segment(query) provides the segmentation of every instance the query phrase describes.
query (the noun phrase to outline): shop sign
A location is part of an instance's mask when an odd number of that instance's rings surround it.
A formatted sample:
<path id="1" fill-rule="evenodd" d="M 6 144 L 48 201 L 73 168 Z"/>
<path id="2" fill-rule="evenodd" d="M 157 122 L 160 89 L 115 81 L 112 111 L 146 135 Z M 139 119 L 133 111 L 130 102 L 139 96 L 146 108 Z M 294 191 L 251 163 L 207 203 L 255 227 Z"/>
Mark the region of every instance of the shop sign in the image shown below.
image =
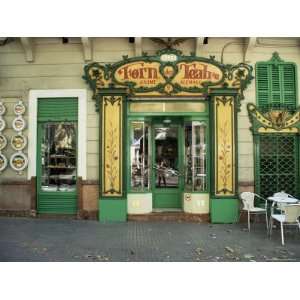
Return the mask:
<path id="1" fill-rule="evenodd" d="M 135 88 L 139 88 L 143 87 L 152 88 L 156 87 L 160 84 L 164 84 L 168 79 L 173 78 L 170 83 L 179 85 L 184 88 L 191 88 L 196 86 L 203 87 L 207 83 L 211 85 L 218 83 L 223 79 L 223 73 L 221 69 L 214 65 L 203 62 L 196 61 L 188 63 L 183 62 L 178 64 L 176 68 L 170 65 L 160 68 L 161 67 L 160 63 L 155 62 L 149 63 L 141 61 L 126 64 L 116 69 L 114 76 L 115 81 L 119 84 L 124 85 L 131 83 Z"/>
<path id="2" fill-rule="evenodd" d="M 173 49 L 165 49 L 160 51 L 154 56 L 149 56 L 145 53 L 140 57 L 129 58 L 124 55 L 123 60 L 113 64 L 101 65 L 97 63 L 92 63 L 85 66 L 84 70 L 85 74 L 83 78 L 88 82 L 95 93 L 102 88 L 107 88 L 124 87 L 128 88 L 128 94 L 135 95 L 147 95 L 151 96 L 160 95 L 188 96 L 209 94 L 209 87 L 231 87 L 239 90 L 242 98 L 243 96 L 243 91 L 253 78 L 252 73 L 252 67 L 243 63 L 236 65 L 224 65 L 216 60 L 212 57 L 207 58 L 194 56 L 193 53 L 189 56 L 182 55 L 180 51 Z"/>

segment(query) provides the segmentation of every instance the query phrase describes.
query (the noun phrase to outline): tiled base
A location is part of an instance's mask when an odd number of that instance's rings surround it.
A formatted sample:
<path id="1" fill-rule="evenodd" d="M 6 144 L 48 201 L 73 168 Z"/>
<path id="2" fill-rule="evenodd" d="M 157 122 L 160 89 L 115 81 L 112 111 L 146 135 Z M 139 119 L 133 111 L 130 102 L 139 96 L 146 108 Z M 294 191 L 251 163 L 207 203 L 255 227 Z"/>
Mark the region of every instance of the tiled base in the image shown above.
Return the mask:
<path id="1" fill-rule="evenodd" d="M 208 214 L 193 214 L 185 213 L 181 211 L 165 211 L 163 212 L 154 212 L 149 214 L 133 215 L 128 215 L 128 221 L 163 221 L 184 222 L 207 223 L 211 222 L 210 221 L 210 215 Z"/>

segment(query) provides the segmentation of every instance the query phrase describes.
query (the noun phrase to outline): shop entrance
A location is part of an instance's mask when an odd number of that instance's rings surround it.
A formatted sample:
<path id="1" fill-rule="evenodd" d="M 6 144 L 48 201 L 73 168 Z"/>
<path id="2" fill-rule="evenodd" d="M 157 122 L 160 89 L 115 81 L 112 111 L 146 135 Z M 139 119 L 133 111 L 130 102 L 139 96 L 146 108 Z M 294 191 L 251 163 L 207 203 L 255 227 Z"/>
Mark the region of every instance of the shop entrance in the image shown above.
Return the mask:
<path id="1" fill-rule="evenodd" d="M 182 151 L 183 153 L 182 144 L 182 131 L 183 129 L 180 120 L 176 119 L 167 118 L 163 120 L 157 120 L 153 119 L 152 128 L 153 126 L 152 143 L 153 154 L 152 167 L 153 170 L 152 175 L 153 197 L 153 208 L 181 208 L 182 188 L 183 184 L 182 179 L 183 172 L 182 171 Z"/>
<path id="2" fill-rule="evenodd" d="M 156 211 L 160 210 L 185 209 L 183 203 L 193 205 L 190 211 L 204 211 L 202 207 L 194 209 L 193 202 L 203 199 L 206 204 L 210 190 L 209 145 L 209 125 L 208 106 L 206 102 L 194 102 L 190 101 L 182 102 L 152 102 L 129 102 L 129 108 L 127 134 L 128 159 L 127 188 L 129 196 L 129 204 L 130 210 L 140 212 L 144 210 L 148 212 L 152 209 Z M 186 193 L 188 197 L 188 203 L 184 202 Z"/>

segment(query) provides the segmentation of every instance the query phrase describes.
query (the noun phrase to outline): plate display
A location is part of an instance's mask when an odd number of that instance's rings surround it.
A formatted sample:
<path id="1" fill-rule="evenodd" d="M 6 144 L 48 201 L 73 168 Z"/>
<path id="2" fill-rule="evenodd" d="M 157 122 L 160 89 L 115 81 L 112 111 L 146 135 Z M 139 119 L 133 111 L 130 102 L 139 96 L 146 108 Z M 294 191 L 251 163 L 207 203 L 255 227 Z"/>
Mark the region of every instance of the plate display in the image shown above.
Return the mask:
<path id="1" fill-rule="evenodd" d="M 18 151 L 22 150 L 26 147 L 27 143 L 27 139 L 24 135 L 20 134 L 16 134 L 18 135 L 14 135 L 11 139 L 11 145 L 13 149 Z"/>
<path id="2" fill-rule="evenodd" d="M 1 102 L 0 103 L 0 116 L 5 114 L 6 110 L 6 109 L 5 105 Z"/>
<path id="3" fill-rule="evenodd" d="M 18 103 L 14 105 L 14 113 L 17 115 L 21 115 L 25 113 L 26 109 L 26 108 L 22 101 L 19 101 Z"/>
<path id="4" fill-rule="evenodd" d="M 2 172 L 7 166 L 7 161 L 6 157 L 2 154 L 0 154 L 0 172 Z"/>
<path id="5" fill-rule="evenodd" d="M 24 119 L 20 116 L 19 116 L 13 120 L 13 124 L 12 125 L 14 130 L 17 131 L 21 131 L 26 127 L 26 123 Z"/>
<path id="6" fill-rule="evenodd" d="M 0 131 L 4 130 L 6 126 L 6 124 L 5 120 L 0 117 Z"/>
<path id="7" fill-rule="evenodd" d="M 7 144 L 7 140 L 5 136 L 2 134 L 0 134 L 0 151 L 5 148 Z"/>
<path id="8" fill-rule="evenodd" d="M 23 153 L 19 152 L 21 153 L 16 153 L 11 156 L 10 161 L 10 166 L 16 171 L 21 171 L 25 169 L 27 167 L 28 161 L 27 157 Z"/>

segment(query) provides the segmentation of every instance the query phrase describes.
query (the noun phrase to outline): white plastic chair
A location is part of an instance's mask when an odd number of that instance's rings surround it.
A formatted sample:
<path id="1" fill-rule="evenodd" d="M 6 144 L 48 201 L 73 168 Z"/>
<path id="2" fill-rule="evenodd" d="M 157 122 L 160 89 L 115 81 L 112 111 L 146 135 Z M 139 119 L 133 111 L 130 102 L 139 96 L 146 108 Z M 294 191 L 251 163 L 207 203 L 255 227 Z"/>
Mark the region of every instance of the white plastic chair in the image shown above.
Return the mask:
<path id="1" fill-rule="evenodd" d="M 293 196 L 283 191 L 275 193 L 274 192 L 273 197 L 291 198 L 295 198 Z M 276 205 L 277 209 L 280 210 L 281 214 L 282 212 L 283 214 L 284 208 L 287 204 L 283 203 L 279 203 L 279 201 Z"/>
<path id="2" fill-rule="evenodd" d="M 284 233 L 283 226 L 286 225 L 286 226 L 291 225 L 298 226 L 300 232 L 300 224 L 299 220 L 300 216 L 300 204 L 288 204 L 290 205 L 286 205 L 283 209 L 285 214 L 271 214 L 270 227 L 270 236 L 272 235 L 272 231 L 273 219 L 274 219 L 279 222 L 280 222 L 281 230 L 281 237 L 282 245 L 284 245 Z"/>
<path id="3" fill-rule="evenodd" d="M 250 192 L 244 192 L 240 194 L 240 197 L 242 201 L 243 205 L 242 211 L 247 211 L 248 217 L 248 229 L 250 233 L 250 215 L 253 214 L 260 214 L 264 213 L 266 217 L 266 221 L 267 233 L 268 231 L 268 224 L 267 205 L 267 200 L 257 194 Z M 264 200 L 265 202 L 265 208 L 257 207 L 254 206 L 254 201 L 255 197 L 257 197 Z"/>

